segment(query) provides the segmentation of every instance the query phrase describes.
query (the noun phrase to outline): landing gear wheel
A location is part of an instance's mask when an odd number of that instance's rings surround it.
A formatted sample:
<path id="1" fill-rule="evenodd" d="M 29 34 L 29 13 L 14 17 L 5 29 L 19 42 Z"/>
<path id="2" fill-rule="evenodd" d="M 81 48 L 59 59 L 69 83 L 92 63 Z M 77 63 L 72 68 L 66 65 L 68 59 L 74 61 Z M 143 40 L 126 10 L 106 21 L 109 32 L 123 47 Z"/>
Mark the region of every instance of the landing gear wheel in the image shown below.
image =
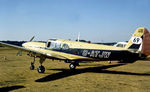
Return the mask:
<path id="1" fill-rule="evenodd" d="M 44 65 L 43 67 L 42 65 L 38 67 L 37 70 L 39 73 L 44 73 L 45 71 Z"/>
<path id="2" fill-rule="evenodd" d="M 34 68 L 35 68 L 33 63 L 31 63 L 30 68 L 30 70 L 34 70 Z"/>
<path id="3" fill-rule="evenodd" d="M 30 70 L 34 70 L 34 65 L 31 65 L 30 68 Z"/>
<path id="4" fill-rule="evenodd" d="M 71 70 L 75 70 L 76 66 L 74 63 L 71 63 L 69 66 L 69 67 Z"/>

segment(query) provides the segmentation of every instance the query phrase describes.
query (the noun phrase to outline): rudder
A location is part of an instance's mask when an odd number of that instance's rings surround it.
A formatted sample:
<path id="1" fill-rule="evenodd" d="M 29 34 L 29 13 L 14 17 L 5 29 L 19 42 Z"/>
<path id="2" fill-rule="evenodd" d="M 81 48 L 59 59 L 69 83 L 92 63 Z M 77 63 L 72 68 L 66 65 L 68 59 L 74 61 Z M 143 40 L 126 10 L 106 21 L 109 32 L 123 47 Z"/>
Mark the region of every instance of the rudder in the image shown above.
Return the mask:
<path id="1" fill-rule="evenodd" d="M 138 28 L 132 36 L 125 48 L 127 49 L 131 49 L 131 51 L 135 51 L 134 52 L 143 54 L 147 56 L 150 55 L 150 35 L 149 31 L 145 28 L 143 27 L 139 27 L 141 28 Z"/>

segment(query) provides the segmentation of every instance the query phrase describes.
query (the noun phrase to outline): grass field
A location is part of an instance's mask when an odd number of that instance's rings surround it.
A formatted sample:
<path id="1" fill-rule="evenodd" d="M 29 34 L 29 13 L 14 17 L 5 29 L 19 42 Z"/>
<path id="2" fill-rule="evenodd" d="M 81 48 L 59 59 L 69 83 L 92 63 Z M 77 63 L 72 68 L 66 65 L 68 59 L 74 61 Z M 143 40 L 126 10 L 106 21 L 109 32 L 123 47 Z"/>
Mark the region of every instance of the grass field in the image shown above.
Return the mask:
<path id="1" fill-rule="evenodd" d="M 150 92 L 150 61 L 138 61 L 132 64 L 120 64 L 116 62 L 112 62 L 112 64 L 108 64 L 107 62 L 102 62 L 86 63 L 80 64 L 76 71 L 72 72 L 70 71 L 68 65 L 70 64 L 65 63 L 62 61 L 56 61 L 58 60 L 53 61 L 48 59 L 42 64 L 45 66 L 46 70 L 44 74 L 39 74 L 36 69 L 31 71 L 29 68 L 30 64 L 30 62 L 34 59 L 30 57 L 28 57 L 24 52 L 22 56 L 16 56 L 17 51 L 12 49 L 4 48 L 0 48 L 0 92 L 6 91 L 19 92 Z M 35 64 L 36 68 L 39 66 L 38 57 Z M 7 56 L 6 60 L 5 61 L 4 56 Z"/>

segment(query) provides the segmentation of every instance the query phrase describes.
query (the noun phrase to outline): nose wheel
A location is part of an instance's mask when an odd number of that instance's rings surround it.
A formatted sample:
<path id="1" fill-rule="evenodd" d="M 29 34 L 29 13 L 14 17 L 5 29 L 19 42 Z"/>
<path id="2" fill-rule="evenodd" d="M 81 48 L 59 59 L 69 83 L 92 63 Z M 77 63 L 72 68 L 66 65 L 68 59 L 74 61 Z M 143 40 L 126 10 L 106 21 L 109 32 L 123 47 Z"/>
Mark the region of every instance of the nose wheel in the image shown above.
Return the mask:
<path id="1" fill-rule="evenodd" d="M 45 67 L 41 65 L 37 68 L 37 71 L 40 73 L 44 73 L 45 71 Z"/>

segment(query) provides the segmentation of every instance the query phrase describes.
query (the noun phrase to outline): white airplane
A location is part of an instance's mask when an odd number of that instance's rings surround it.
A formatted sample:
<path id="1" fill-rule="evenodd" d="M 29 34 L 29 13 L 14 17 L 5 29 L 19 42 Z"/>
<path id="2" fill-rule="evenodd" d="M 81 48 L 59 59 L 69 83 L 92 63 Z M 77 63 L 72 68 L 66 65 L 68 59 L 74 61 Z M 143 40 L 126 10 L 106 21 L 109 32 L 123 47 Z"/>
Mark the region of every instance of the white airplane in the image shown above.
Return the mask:
<path id="1" fill-rule="evenodd" d="M 22 47 L 5 43 L 0 42 L 0 45 L 9 47 L 17 49 L 23 51 L 27 52 L 27 56 L 28 55 L 34 58 L 32 63 L 31 61 L 31 65 L 29 69 L 34 70 L 34 68 L 35 58 L 38 57 L 40 58 L 39 63 L 41 64 L 37 69 L 37 70 L 39 73 L 43 73 L 45 72 L 45 68 L 42 64 L 45 60 L 47 58 L 52 59 L 63 60 L 67 63 L 71 63 L 70 64 L 69 66 L 71 70 L 75 69 L 77 65 L 83 61 L 90 61 L 88 62 L 95 61 L 104 61 L 116 60 L 128 63 L 132 63 L 141 58 L 141 56 L 146 56 L 150 55 L 150 34 L 146 28 L 142 27 L 140 29 L 139 27 L 128 42 L 126 46 L 124 48 L 111 46 L 95 44 L 81 42 L 64 40 L 55 39 L 51 39 L 46 42 L 48 43 L 40 42 L 32 42 L 32 41 L 34 37 L 28 42 L 22 44 Z"/>

